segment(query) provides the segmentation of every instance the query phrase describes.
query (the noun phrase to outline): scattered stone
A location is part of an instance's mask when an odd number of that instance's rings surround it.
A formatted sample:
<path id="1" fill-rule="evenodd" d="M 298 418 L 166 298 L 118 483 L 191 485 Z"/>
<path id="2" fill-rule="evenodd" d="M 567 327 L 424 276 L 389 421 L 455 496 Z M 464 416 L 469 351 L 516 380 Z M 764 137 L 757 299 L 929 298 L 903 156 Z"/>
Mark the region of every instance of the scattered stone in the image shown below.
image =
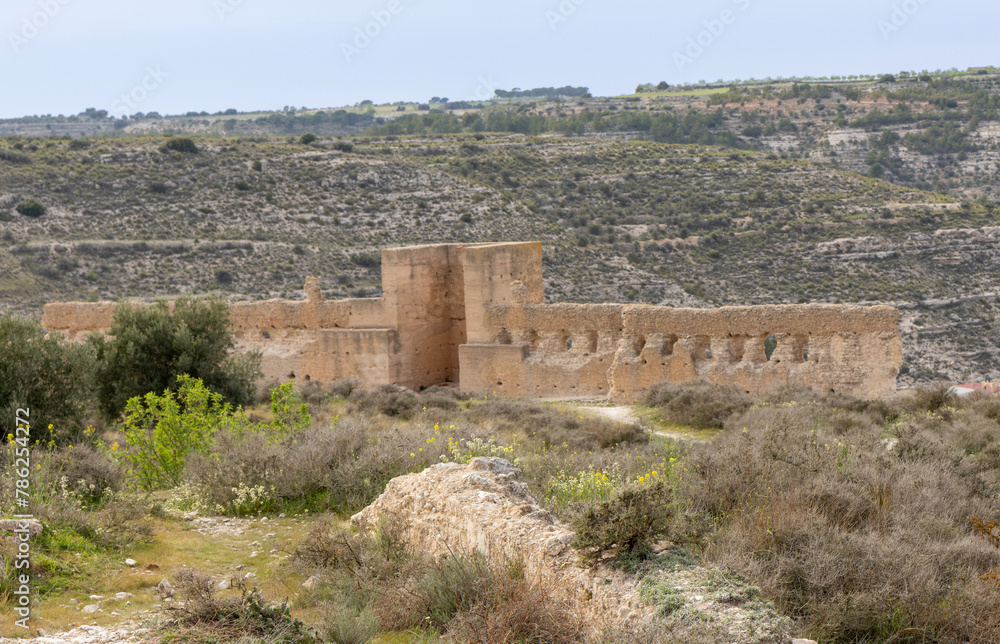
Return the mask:
<path id="1" fill-rule="evenodd" d="M 230 588 L 231 586 L 231 580 L 229 579 L 225 579 L 219 583 L 218 588 L 221 590 L 226 590 Z"/>
<path id="2" fill-rule="evenodd" d="M 33 538 L 41 535 L 43 528 L 42 523 L 35 519 L 20 520 L 22 519 L 5 519 L 0 521 L 0 532 L 13 532 L 16 530 L 22 530 L 26 527 L 28 530 L 29 536 Z"/>
<path id="3" fill-rule="evenodd" d="M 244 532 L 252 521 L 251 519 L 247 519 L 216 517 L 199 517 L 193 520 L 199 526 L 195 529 L 198 533 L 210 536 L 238 536 Z"/>
<path id="4" fill-rule="evenodd" d="M 252 551 L 249 556 L 250 558 L 254 558 L 258 556 L 258 552 L 256 551 Z"/>
<path id="5" fill-rule="evenodd" d="M 69 601 L 70 604 L 79 604 L 79 600 L 75 598 L 71 598 Z"/>
<path id="6" fill-rule="evenodd" d="M 89 598 L 90 599 L 95 601 L 103 599 L 103 596 L 97 595 L 90 595 Z"/>
<path id="7" fill-rule="evenodd" d="M 163 596 L 168 598 L 172 596 L 174 592 L 174 590 L 172 586 L 166 578 L 163 578 L 160 583 L 156 587 Z"/>
<path id="8" fill-rule="evenodd" d="M 810 639 L 798 638 L 791 640 L 791 644 L 817 644 L 817 642 Z"/>
<path id="9" fill-rule="evenodd" d="M 125 560 L 125 565 L 131 567 L 137 566 L 137 562 L 133 559 L 129 558 Z"/>
<path id="10" fill-rule="evenodd" d="M 284 518 L 286 517 L 285 513 L 281 513 L 278 518 Z"/>
<path id="11" fill-rule="evenodd" d="M 115 598 L 119 600 L 126 599 L 132 597 L 133 595 L 132 593 L 124 592 L 119 592 L 115 594 Z"/>
<path id="12" fill-rule="evenodd" d="M 146 570 L 150 571 L 159 569 L 161 567 L 155 563 L 151 563 L 146 566 Z"/>
<path id="13" fill-rule="evenodd" d="M 47 630 L 39 628 L 37 632 L 38 637 L 34 639 L 5 639 L 0 636 L 0 643 L 7 644 L 12 644 L 21 642 L 31 644 L 137 644 L 150 641 L 146 635 L 150 631 L 133 623 L 123 623 L 110 628 L 106 628 L 95 625 L 84 625 L 70 624 L 68 631 L 50 634 Z"/>
<path id="14" fill-rule="evenodd" d="M 248 572 L 244 577 L 245 580 L 248 580 L 256 578 L 256 574 L 252 572 Z"/>
<path id="15" fill-rule="evenodd" d="M 95 604 L 91 604 L 83 607 L 82 612 L 87 613 L 94 613 L 99 611 L 99 605 Z"/>

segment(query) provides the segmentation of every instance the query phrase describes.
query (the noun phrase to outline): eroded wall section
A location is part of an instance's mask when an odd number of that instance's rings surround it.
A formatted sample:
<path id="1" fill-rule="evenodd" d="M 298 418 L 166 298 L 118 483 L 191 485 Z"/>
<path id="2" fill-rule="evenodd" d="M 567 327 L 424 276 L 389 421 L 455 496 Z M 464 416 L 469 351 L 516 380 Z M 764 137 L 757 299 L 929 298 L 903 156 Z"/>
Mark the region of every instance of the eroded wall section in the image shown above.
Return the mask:
<path id="1" fill-rule="evenodd" d="M 803 385 L 822 392 L 837 392 L 872 398 L 892 394 L 903 356 L 897 327 L 898 313 L 895 308 L 828 305 L 803 305 L 678 309 L 638 305 L 542 305 L 506 304 L 485 307 L 489 342 L 462 346 L 462 389 L 491 392 L 510 397 L 568 397 L 608 395 L 618 402 L 631 402 L 652 384 L 664 381 L 679 383 L 700 379 L 719 384 L 735 384 L 749 391 L 763 391 L 787 385 Z"/>

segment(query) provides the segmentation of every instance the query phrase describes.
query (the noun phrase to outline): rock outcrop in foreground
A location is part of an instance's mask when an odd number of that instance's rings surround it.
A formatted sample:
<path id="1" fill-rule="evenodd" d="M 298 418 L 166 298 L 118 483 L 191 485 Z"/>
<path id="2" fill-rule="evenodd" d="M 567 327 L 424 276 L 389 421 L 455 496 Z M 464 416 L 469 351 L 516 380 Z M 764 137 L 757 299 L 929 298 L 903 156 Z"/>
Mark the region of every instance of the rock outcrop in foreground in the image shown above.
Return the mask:
<path id="1" fill-rule="evenodd" d="M 383 517 L 400 521 L 404 539 L 412 549 L 438 555 L 479 550 L 492 562 L 519 555 L 530 579 L 545 582 L 596 634 L 607 628 L 635 631 L 667 624 L 675 636 L 686 630 L 685 622 L 696 623 L 701 631 L 708 622 L 714 638 L 706 641 L 747 642 L 790 642 L 788 621 L 776 615 L 768 603 L 753 595 L 755 588 L 729 584 L 720 590 L 718 579 L 725 575 L 698 566 L 674 567 L 653 572 L 645 579 L 603 567 L 595 569 L 584 568 L 575 549 L 570 546 L 574 533 L 541 508 L 524 483 L 517 480 L 521 471 L 503 459 L 479 457 L 467 464 L 441 463 L 421 472 L 394 478 L 375 502 L 351 518 L 358 531 L 373 531 Z M 665 617 L 662 605 L 644 603 L 639 594 L 644 583 L 677 597 Z"/>

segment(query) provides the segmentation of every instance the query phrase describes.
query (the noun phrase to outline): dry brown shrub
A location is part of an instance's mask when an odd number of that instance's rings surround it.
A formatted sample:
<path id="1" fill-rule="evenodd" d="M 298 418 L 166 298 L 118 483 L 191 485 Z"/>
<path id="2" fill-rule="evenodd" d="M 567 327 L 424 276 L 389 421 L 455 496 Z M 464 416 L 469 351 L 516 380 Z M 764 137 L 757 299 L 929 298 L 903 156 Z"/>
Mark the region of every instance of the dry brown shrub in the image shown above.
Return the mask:
<path id="1" fill-rule="evenodd" d="M 434 433 L 430 427 L 401 426 L 384 417 L 359 414 L 328 424 L 316 424 L 291 442 L 276 444 L 269 441 L 267 435 L 251 432 L 241 435 L 221 431 L 214 440 L 212 457 L 193 455 L 186 466 L 186 478 L 193 483 L 210 504 L 227 507 L 236 496 L 233 488 L 263 486 L 275 507 L 303 506 L 318 510 L 330 509 L 355 511 L 368 504 L 383 490 L 386 483 L 396 476 L 419 470 L 439 461 L 445 447 L 443 441 L 426 442 Z"/>
<path id="2" fill-rule="evenodd" d="M 574 615 L 567 604 L 553 595 L 554 589 L 551 585 L 539 580 L 530 580 L 521 575 L 513 576 L 492 570 L 488 580 L 488 586 L 478 601 L 462 607 L 448 624 L 448 633 L 455 640 L 472 644 L 504 644 L 527 643 L 549 644 L 583 642 L 583 624 Z"/>
<path id="3" fill-rule="evenodd" d="M 406 420 L 412 418 L 422 407 L 420 399 L 414 392 L 392 385 L 382 385 L 372 390 L 356 389 L 352 391 L 348 399 L 350 403 L 349 409 L 351 413 L 378 413 L 388 416 Z"/>
<path id="4" fill-rule="evenodd" d="M 68 489 L 75 491 L 77 495 L 89 502 L 97 502 L 105 495 L 122 489 L 126 473 L 120 463 L 112 459 L 107 452 L 98 451 L 86 443 L 79 443 L 71 449 L 63 448 L 53 452 L 48 458 L 48 466 L 51 470 L 52 476 L 57 479 L 65 476 Z"/>
<path id="5" fill-rule="evenodd" d="M 713 385 L 702 381 L 697 381 L 678 385 L 667 383 L 660 383 L 649 388 L 642 399 L 643 404 L 659 408 L 663 419 L 678 424 L 698 428 L 722 428 L 728 419 L 750 408 L 754 400 L 752 396 L 740 388 Z"/>
<path id="6" fill-rule="evenodd" d="M 1000 515 L 998 487 L 1000 428 L 974 409 L 955 405 L 905 414 L 888 426 L 877 421 L 888 416 L 876 408 L 874 413 L 839 401 L 759 406 L 729 420 L 724 433 L 692 456 L 682 490 L 685 499 L 720 522 L 723 527 L 708 543 L 708 558 L 751 579 L 787 614 L 798 618 L 807 631 L 827 641 L 961 642 L 977 629 L 990 627 L 983 607 L 993 601 L 977 585 L 982 574 L 1000 565 L 999 553 L 972 533 L 968 517 Z"/>
<path id="7" fill-rule="evenodd" d="M 373 535 L 355 534 L 347 529 L 332 529 L 329 523 L 316 526 L 297 548 L 291 563 L 305 574 L 319 574 L 338 599 L 328 605 L 333 621 L 342 625 L 345 633 L 358 621 L 341 610 L 346 604 L 359 616 L 373 614 L 382 630 L 397 631 L 419 628 L 432 628 L 447 632 L 455 642 L 581 642 L 583 626 L 555 595 L 553 586 L 540 580 L 526 577 L 520 558 L 500 557 L 490 561 L 478 553 L 452 553 L 434 558 L 425 553 L 412 551 L 402 540 L 403 526 L 398 519 L 383 518 Z"/>

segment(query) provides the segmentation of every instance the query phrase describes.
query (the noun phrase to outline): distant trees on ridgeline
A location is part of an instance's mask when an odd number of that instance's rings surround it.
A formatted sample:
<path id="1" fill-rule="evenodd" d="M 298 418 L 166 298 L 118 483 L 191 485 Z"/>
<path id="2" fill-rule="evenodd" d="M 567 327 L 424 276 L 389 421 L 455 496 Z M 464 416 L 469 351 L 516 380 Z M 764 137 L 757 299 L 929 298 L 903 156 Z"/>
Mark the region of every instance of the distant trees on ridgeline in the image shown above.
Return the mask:
<path id="1" fill-rule="evenodd" d="M 517 88 L 508 91 L 500 89 L 495 90 L 495 95 L 499 98 L 557 98 L 561 97 L 572 98 L 582 97 L 589 94 L 589 88 L 583 87 L 564 86 L 560 88 L 547 87 L 524 90 Z"/>

